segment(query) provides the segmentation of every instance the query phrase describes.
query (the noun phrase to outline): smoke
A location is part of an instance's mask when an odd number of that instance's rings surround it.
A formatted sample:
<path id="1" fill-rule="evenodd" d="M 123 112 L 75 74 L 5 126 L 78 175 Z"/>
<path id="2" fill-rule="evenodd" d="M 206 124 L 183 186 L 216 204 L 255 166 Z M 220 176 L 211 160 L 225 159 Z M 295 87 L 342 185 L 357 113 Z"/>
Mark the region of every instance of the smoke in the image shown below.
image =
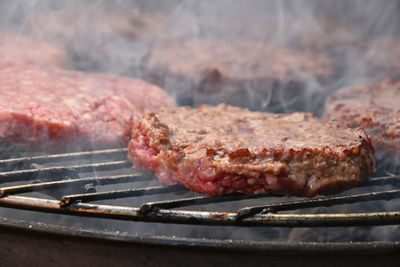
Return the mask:
<path id="1" fill-rule="evenodd" d="M 290 112 L 299 110 L 320 113 L 326 97 L 335 90 L 342 87 L 369 81 L 376 81 L 388 76 L 397 76 L 399 71 L 390 71 L 395 63 L 382 39 L 389 39 L 395 48 L 398 41 L 399 5 L 397 1 L 279 1 L 275 0 L 265 1 L 254 0 L 249 2 L 224 0 L 220 1 L 99 1 L 59 1 L 37 0 L 33 1 L 3 1 L 0 7 L 1 30 L 24 35 L 61 46 L 68 51 L 73 63 L 72 69 L 94 72 L 105 72 L 145 79 L 160 85 L 176 97 L 180 104 L 198 105 L 224 102 L 257 110 L 262 110 Z M 147 60 L 155 51 L 162 50 L 166 43 L 184 48 L 187 40 L 194 41 L 208 40 L 217 41 L 226 41 L 230 44 L 250 42 L 252 49 L 224 54 L 216 54 L 213 60 L 201 62 L 201 56 L 195 54 L 175 55 L 164 69 L 154 68 Z M 175 76 L 171 71 L 175 60 L 180 63 L 179 57 L 187 56 L 187 64 L 199 65 L 196 73 Z M 237 78 L 239 73 L 252 73 L 251 62 L 258 58 L 263 58 L 260 68 L 265 69 L 265 75 L 258 78 L 264 82 L 254 82 L 251 77 Z M 279 59 L 272 59 L 263 50 L 264 46 L 283 48 L 292 59 L 280 66 Z M 312 66 L 305 77 L 298 78 L 295 74 L 307 68 L 305 62 L 325 57 L 329 60 L 329 64 Z M 274 68 L 283 68 L 288 79 L 274 83 Z M 305 51 L 312 53 L 314 58 L 307 60 L 292 54 Z M 331 75 L 319 75 L 316 70 L 331 67 Z M 214 83 L 206 93 L 201 92 L 205 80 Z M 229 61 L 231 65 L 221 70 L 220 61 Z M 216 71 L 222 74 L 221 82 L 214 82 Z M 218 93 L 213 92 L 212 86 L 218 86 Z M 208 53 L 200 48 L 199 53 Z M 293 81 L 298 84 L 293 89 Z"/>
<path id="2" fill-rule="evenodd" d="M 167 90 L 182 104 L 198 105 L 225 102 L 258 110 L 289 112 L 301 110 L 320 114 L 327 96 L 339 88 L 382 79 L 387 77 L 400 78 L 400 67 L 399 18 L 399 1 L 332 1 L 292 1 L 280 0 L 266 1 L 262 0 L 242 1 L 223 0 L 219 1 L 181 1 L 177 0 L 161 1 L 84 1 L 18 0 L 13 1 L 2 1 L 0 5 L 0 31 L 26 36 L 61 47 L 67 51 L 72 62 L 72 69 L 90 72 L 104 72 L 144 79 L 159 84 Z M 177 44 L 178 49 L 186 42 L 196 42 L 201 40 L 222 41 L 227 45 L 243 42 L 253 43 L 250 49 L 237 53 L 234 49 L 220 58 L 218 53 L 201 64 L 194 60 L 214 51 L 198 49 L 198 53 L 180 56 L 179 62 L 186 62 L 189 67 L 197 64 L 201 67 L 189 77 L 174 75 L 169 68 L 155 69 L 149 60 L 154 50 L 158 50 L 165 45 Z M 312 58 L 328 58 L 332 73 L 328 75 L 317 75 L 320 65 L 314 66 L 308 74 L 299 78 L 296 73 L 303 70 L 305 62 L 297 61 L 294 55 L 305 52 L 313 54 Z M 275 80 L 269 75 L 280 63 L 264 56 L 261 48 L 265 45 L 286 51 L 291 55 L 283 65 L 289 80 Z M 271 235 L 272 230 L 258 229 L 233 234 L 224 228 L 218 231 L 218 237 L 225 238 L 234 237 L 239 239 L 254 238 L 261 239 Z M 305 240 L 310 234 L 310 230 L 302 229 L 290 233 L 286 230 L 274 233 L 278 240 Z M 236 77 L 245 72 L 253 72 L 247 68 L 254 61 L 258 61 L 267 72 L 258 80 Z M 316 232 L 309 240 L 333 241 L 336 237 L 325 237 L 323 229 Z M 380 230 L 369 235 L 368 231 L 362 231 L 367 240 L 381 240 Z M 219 69 L 216 61 L 231 62 L 227 72 Z M 349 238 L 346 231 L 342 231 L 339 240 Z M 168 225 L 161 234 L 169 234 L 171 229 Z M 205 236 L 207 227 L 203 227 L 199 236 Z M 176 67 L 176 57 L 168 66 Z M 152 232 L 144 224 L 143 231 Z M 131 223 L 124 227 L 130 231 Z M 178 234 L 181 228 L 173 227 Z M 226 74 L 220 82 L 220 74 Z M 398 229 L 394 226 L 390 234 Z"/>

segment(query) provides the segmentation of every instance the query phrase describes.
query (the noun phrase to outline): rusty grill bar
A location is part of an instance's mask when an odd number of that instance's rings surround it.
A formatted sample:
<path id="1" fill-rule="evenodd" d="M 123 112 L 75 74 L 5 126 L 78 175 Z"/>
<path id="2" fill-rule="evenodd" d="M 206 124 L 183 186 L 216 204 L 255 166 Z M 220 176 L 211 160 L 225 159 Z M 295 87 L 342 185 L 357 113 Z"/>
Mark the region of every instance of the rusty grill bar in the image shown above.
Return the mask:
<path id="1" fill-rule="evenodd" d="M 156 181 L 157 178 L 150 174 L 137 171 L 131 168 L 131 164 L 126 158 L 127 149 L 120 148 L 93 151 L 22 157 L 0 160 L 0 206 L 54 213 L 125 220 L 183 224 L 216 225 L 302 227 L 315 226 L 334 226 L 389 225 L 400 224 L 400 211 L 390 211 L 359 213 L 330 213 L 322 214 L 298 213 L 302 209 L 317 207 L 326 207 L 377 200 L 389 200 L 395 198 L 400 198 L 400 190 L 384 190 L 358 194 L 352 194 L 262 204 L 267 195 L 254 195 L 236 194 L 214 197 L 199 195 L 188 197 L 179 197 L 179 194 L 184 194 L 189 191 L 180 185 L 170 186 L 139 186 L 135 183 L 150 181 Z M 163 196 L 169 193 L 175 194 L 175 198 L 158 201 L 145 202 L 136 206 L 126 206 L 92 203 L 98 201 L 106 201 L 131 197 L 138 197 L 156 195 Z M 233 201 L 238 202 L 249 199 L 256 201 L 257 205 L 241 208 L 234 212 L 208 211 L 199 211 L 195 208 L 204 205 Z M 371 179 L 361 187 L 392 185 L 398 185 L 400 181 L 400 175 L 390 175 Z M 96 192 L 96 186 L 124 184 L 129 182 L 129 189 L 111 190 Z M 24 195 L 33 192 L 42 192 L 50 197 L 33 197 Z M 94 162 L 80 164 L 69 164 L 69 160 L 83 160 L 90 160 Z M 127 167 L 129 173 L 115 175 L 116 171 Z M 98 176 L 93 174 L 109 171 L 111 175 Z M 37 164 L 56 164 L 53 166 L 42 166 Z M 90 175 L 86 177 L 79 177 L 84 172 Z M 296 211 L 291 213 L 278 213 L 283 211 Z M 15 182 L 23 183 L 15 185 L 6 185 Z"/>

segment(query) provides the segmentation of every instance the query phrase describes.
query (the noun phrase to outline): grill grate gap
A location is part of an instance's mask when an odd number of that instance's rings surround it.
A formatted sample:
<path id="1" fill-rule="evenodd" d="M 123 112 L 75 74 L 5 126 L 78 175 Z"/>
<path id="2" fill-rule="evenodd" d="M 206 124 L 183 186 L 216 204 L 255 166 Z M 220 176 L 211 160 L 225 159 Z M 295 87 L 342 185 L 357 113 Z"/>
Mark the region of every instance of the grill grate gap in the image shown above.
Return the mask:
<path id="1" fill-rule="evenodd" d="M 0 175 L 0 182 L 5 183 L 3 182 L 26 181 L 34 179 L 40 176 L 41 177 L 50 177 L 47 179 L 59 179 L 59 175 L 68 175 L 72 173 L 74 174 L 82 172 L 99 171 L 113 170 L 120 168 L 125 168 L 131 166 L 131 163 L 127 160 L 122 160 L 124 161 L 119 161 L 84 164 L 80 165 L 47 167 L 35 169 L 1 172 Z"/>
<path id="2" fill-rule="evenodd" d="M 120 155 L 125 155 L 122 153 L 127 153 L 127 148 L 121 148 L 119 149 L 107 149 L 103 150 L 89 151 L 69 153 L 55 154 L 36 156 L 16 158 L 12 158 L 8 159 L 0 160 L 0 168 L 4 168 L 6 166 L 16 164 L 20 165 L 22 161 L 22 163 L 39 163 L 59 161 L 63 161 L 71 159 L 82 158 L 91 158 L 95 157 L 99 158 L 104 157 L 109 158 L 110 156 L 113 157 Z"/>
<path id="3" fill-rule="evenodd" d="M 70 205 L 75 202 L 85 202 L 112 199 L 130 197 L 134 197 L 146 195 L 157 194 L 169 193 L 174 192 L 181 192 L 187 189 L 180 185 L 174 185 L 169 187 L 161 186 L 149 187 L 145 188 L 124 190 L 116 190 L 112 191 L 95 193 L 83 194 L 78 194 L 66 196 L 63 196 L 60 203 L 61 207 L 66 207 Z"/>
<path id="4" fill-rule="evenodd" d="M 212 197 L 208 196 L 201 196 L 189 198 L 175 200 L 171 200 L 154 202 L 146 203 L 141 206 L 139 210 L 141 214 L 145 214 L 152 211 L 153 212 L 162 209 L 169 209 L 188 206 L 214 203 L 218 203 L 230 201 L 237 201 L 245 199 L 253 199 L 258 198 L 265 197 L 265 195 L 248 195 L 237 193 L 232 194 Z"/>
<path id="5" fill-rule="evenodd" d="M 0 188 L 0 196 L 37 191 L 41 191 L 54 189 L 59 188 L 73 186 L 71 187 L 82 186 L 91 183 L 98 185 L 114 184 L 119 183 L 124 183 L 134 181 L 146 181 L 154 178 L 152 176 L 136 173 L 134 174 L 126 175 L 122 175 L 102 177 L 93 177 L 77 179 L 66 180 L 49 182 L 40 183 L 6 187 Z"/>
<path id="6" fill-rule="evenodd" d="M 327 207 L 340 204 L 349 204 L 359 202 L 377 200 L 388 200 L 400 197 L 400 190 L 389 190 L 387 191 L 366 193 L 334 197 L 328 197 L 306 200 L 287 202 L 280 203 L 269 205 L 264 205 L 253 207 L 247 207 L 239 210 L 238 213 L 239 218 L 244 218 L 255 214 L 262 213 L 272 213 L 280 211 L 299 209 L 315 207 L 320 207 L 324 206 Z"/>

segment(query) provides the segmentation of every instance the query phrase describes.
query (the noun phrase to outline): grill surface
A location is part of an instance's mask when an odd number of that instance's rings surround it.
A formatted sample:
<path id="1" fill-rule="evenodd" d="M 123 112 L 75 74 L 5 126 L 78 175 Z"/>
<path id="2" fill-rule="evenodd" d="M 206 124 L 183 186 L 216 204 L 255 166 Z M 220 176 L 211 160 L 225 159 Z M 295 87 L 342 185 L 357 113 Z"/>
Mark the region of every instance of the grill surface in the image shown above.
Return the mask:
<path id="1" fill-rule="evenodd" d="M 352 266 L 356 263 L 365 266 L 379 266 L 399 261 L 400 240 L 397 229 L 400 224 L 400 214 L 398 210 L 400 190 L 396 189 L 400 181 L 400 175 L 389 174 L 371 179 L 367 183 L 338 195 L 311 199 L 265 195 L 234 194 L 223 196 L 211 197 L 191 192 L 181 186 L 161 186 L 155 176 L 134 170 L 130 162 L 126 160 L 127 149 L 107 149 L 94 151 L 46 155 L 38 152 L 14 151 L 20 156 L 0 160 L 0 234 L 2 250 L 1 257 L 5 263 L 14 264 L 17 257 L 27 264 L 48 264 L 47 254 L 51 256 L 59 266 L 81 265 L 84 258 L 87 266 L 107 266 L 111 264 L 125 266 L 187 266 L 187 262 L 193 262 L 192 266 L 238 266 L 263 264 L 267 266 L 298 266 L 298 262 L 307 261 L 307 266 L 338 266 Z M 304 231 L 308 229 L 318 238 L 303 238 Z M 382 238 L 375 239 L 363 238 L 373 232 Z M 9 150 L 5 149 L 3 154 L 9 155 Z"/>
<path id="2" fill-rule="evenodd" d="M 378 190 L 388 185 L 394 187 L 400 183 L 400 175 L 390 175 L 370 179 L 367 183 L 360 186 L 367 193 L 346 193 L 342 195 L 310 199 L 286 198 L 282 201 L 269 201 L 270 195 L 254 195 L 234 194 L 216 197 L 210 197 L 189 192 L 181 186 L 160 186 L 153 175 L 136 171 L 131 168 L 131 164 L 126 158 L 126 148 L 59 154 L 31 156 L 6 159 L 0 161 L 1 170 L 0 179 L 2 186 L 0 190 L 0 206 L 54 213 L 125 220 L 185 224 L 252 226 L 279 226 L 283 227 L 308 226 L 336 226 L 387 225 L 400 224 L 400 211 L 390 211 L 343 213 L 331 212 L 314 214 L 301 210 L 318 207 L 325 207 L 369 201 L 388 200 L 400 197 L 400 189 Z M 235 202 L 239 209 L 227 211 L 204 210 L 204 205 L 216 204 L 226 202 Z M 117 205 L 106 202 L 124 198 L 139 198 L 144 202 L 133 205 Z M 125 189 L 102 189 L 97 192 L 97 188 L 123 184 Z M 145 201 L 148 196 L 156 196 L 157 201 Z M 40 197 L 29 195 L 38 192 L 44 193 Z M 247 200 L 251 200 L 252 206 L 245 206 Z M 189 193 L 190 197 L 181 197 Z"/>

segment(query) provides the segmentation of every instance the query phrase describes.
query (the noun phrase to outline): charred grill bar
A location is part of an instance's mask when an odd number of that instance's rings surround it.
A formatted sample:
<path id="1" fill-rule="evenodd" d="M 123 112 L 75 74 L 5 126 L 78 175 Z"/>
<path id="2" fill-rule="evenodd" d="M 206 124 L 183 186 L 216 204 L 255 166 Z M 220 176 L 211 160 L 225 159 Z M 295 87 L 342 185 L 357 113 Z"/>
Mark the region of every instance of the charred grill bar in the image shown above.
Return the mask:
<path id="1" fill-rule="evenodd" d="M 262 205 L 263 201 L 256 201 L 267 195 L 255 195 L 233 194 L 219 197 L 197 196 L 186 198 L 168 199 L 160 201 L 145 202 L 135 207 L 92 203 L 90 202 L 113 200 L 128 197 L 140 197 L 146 195 L 159 195 L 167 193 L 180 193 L 188 191 L 181 186 L 148 186 L 142 187 L 128 186 L 132 189 L 96 192 L 96 185 L 113 185 L 123 183 L 135 183 L 155 180 L 155 176 L 132 170 L 125 174 L 113 174 L 121 168 L 128 168 L 132 165 L 126 160 L 122 160 L 126 154 L 126 148 L 104 150 L 15 158 L 0 160 L 0 166 L 4 171 L 0 173 L 0 180 L 2 184 L 0 191 L 0 206 L 54 213 L 125 220 L 168 223 L 202 225 L 253 226 L 303 227 L 316 226 L 332 226 L 391 225 L 400 224 L 400 211 L 386 211 L 362 213 L 331 213 L 321 214 L 299 213 L 298 210 L 314 207 L 325 207 L 376 200 L 388 200 L 400 197 L 400 190 L 391 190 L 371 191 L 367 193 L 296 200 Z M 203 205 L 231 201 L 239 202 L 251 198 L 257 205 L 241 208 L 235 212 L 207 211 L 199 211 L 194 207 Z M 383 186 L 388 184 L 395 185 L 400 183 L 400 175 L 390 175 L 371 179 L 362 187 Z M 20 195 L 28 192 L 44 192 L 49 198 Z M 91 163 L 69 165 L 68 160 L 80 160 L 90 158 Z M 99 177 L 92 175 L 101 171 L 108 171 L 112 174 Z M 81 172 L 88 172 L 93 176 L 85 177 L 79 177 Z M 37 166 L 37 164 L 50 162 L 55 166 Z M 18 185 L 4 185 L 13 182 L 19 182 Z M 281 211 L 292 211 L 296 212 L 277 213 Z M 19 166 L 23 166 L 16 170 L 9 170 Z"/>

